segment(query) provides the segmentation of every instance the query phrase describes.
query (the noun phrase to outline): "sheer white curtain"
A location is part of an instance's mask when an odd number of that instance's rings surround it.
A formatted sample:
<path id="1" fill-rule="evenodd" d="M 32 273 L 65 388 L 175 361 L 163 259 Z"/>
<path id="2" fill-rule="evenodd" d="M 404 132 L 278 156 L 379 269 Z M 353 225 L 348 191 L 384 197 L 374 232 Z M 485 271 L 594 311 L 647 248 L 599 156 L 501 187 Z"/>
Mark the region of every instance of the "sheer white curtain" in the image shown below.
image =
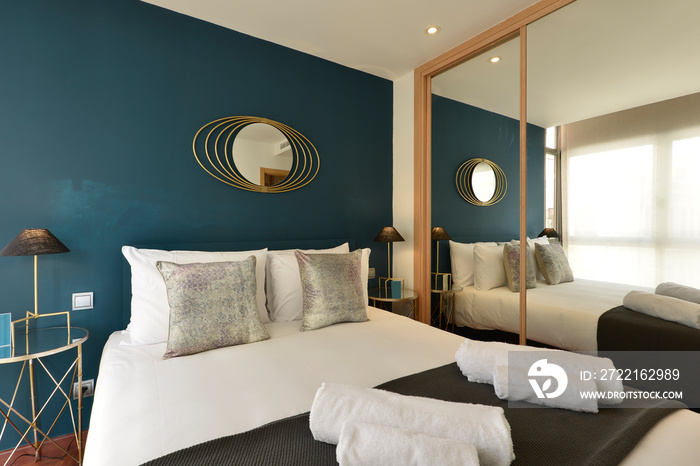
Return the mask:
<path id="1" fill-rule="evenodd" d="M 700 287 L 700 93 L 562 126 L 563 239 L 575 277 L 646 286 L 654 286 L 665 280 Z"/>

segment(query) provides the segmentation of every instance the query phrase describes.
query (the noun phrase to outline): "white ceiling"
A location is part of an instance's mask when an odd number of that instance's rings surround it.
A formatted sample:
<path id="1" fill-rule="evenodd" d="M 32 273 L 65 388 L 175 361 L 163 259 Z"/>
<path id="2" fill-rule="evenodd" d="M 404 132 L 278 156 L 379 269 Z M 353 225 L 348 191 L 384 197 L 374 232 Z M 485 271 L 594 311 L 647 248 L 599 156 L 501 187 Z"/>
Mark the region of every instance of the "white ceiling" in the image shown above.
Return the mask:
<path id="1" fill-rule="evenodd" d="M 528 120 L 545 128 L 700 92 L 700 28 L 696 26 L 700 15 L 700 0 L 579 0 L 531 25 L 528 29 Z M 519 116 L 519 39 L 515 39 L 444 73 L 433 80 L 433 93 L 515 118 Z M 502 56 L 503 60 L 495 65 L 487 61 L 493 55 Z"/>
<path id="2" fill-rule="evenodd" d="M 528 31 L 528 121 L 548 127 L 693 93 L 700 92 L 700 28 L 696 24 L 700 15 L 700 0 L 579 0 L 534 24 Z M 142 0 L 147 2 L 388 79 L 396 79 L 483 31 L 533 4 L 536 0 L 360 0 L 342 2 L 333 0 Z M 433 79 L 433 91 L 437 94 L 516 118 L 518 114 L 518 40 L 500 47 L 496 53 L 504 58 L 497 66 L 488 63 L 489 52 Z M 441 27 L 438 35 L 430 36 L 424 31 L 430 25 Z"/>
<path id="3" fill-rule="evenodd" d="M 322 0 L 142 0 L 150 3 L 256 37 L 382 77 L 393 80 L 398 78 L 483 31 L 533 4 L 538 0 L 352 0 L 348 1 Z M 433 24 L 441 28 L 438 34 L 431 36 L 424 31 Z"/>

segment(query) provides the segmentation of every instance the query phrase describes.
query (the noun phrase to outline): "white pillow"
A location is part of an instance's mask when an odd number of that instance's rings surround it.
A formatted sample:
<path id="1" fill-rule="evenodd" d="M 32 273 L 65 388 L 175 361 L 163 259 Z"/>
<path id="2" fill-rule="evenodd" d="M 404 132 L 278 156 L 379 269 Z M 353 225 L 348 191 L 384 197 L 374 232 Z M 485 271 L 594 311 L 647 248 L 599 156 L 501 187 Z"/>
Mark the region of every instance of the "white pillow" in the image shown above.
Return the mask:
<path id="1" fill-rule="evenodd" d="M 536 249 L 535 244 L 540 244 L 549 245 L 550 243 L 548 237 L 544 236 L 532 239 L 528 237 L 526 238 L 528 244 L 533 251 L 537 250 Z M 538 265 L 536 268 L 536 276 L 537 280 L 545 280 L 544 276 Z"/>
<path id="2" fill-rule="evenodd" d="M 132 299 L 130 324 L 127 329 L 130 333 L 132 344 L 139 345 L 167 342 L 168 336 L 170 307 L 168 302 L 166 285 L 155 264 L 160 260 L 180 264 L 237 261 L 244 260 L 253 254 L 256 258 L 256 303 L 261 322 L 270 322 L 265 305 L 264 280 L 267 249 L 251 251 L 229 252 L 175 251 L 140 249 L 129 246 L 124 246 L 121 251 L 131 266 Z"/>
<path id="3" fill-rule="evenodd" d="M 463 287 L 474 285 L 474 247 L 476 243 L 461 243 L 449 240 L 450 250 L 450 258 L 451 262 L 452 278 L 454 286 Z M 495 247 L 496 242 L 486 242 L 484 243 L 477 243 Z"/>
<path id="4" fill-rule="evenodd" d="M 482 290 L 488 290 L 498 287 L 507 285 L 507 278 L 503 258 L 503 245 L 497 245 L 493 246 L 477 243 L 474 248 L 474 284 L 477 289 Z"/>
<path id="5" fill-rule="evenodd" d="M 266 280 L 265 286 L 269 316 L 272 321 L 285 321 L 302 320 L 302 293 L 299 267 L 294 253 L 294 249 L 269 251 L 267 257 Z M 322 253 L 349 253 L 349 246 L 347 242 L 337 247 L 319 250 L 299 250 L 307 254 Z"/>

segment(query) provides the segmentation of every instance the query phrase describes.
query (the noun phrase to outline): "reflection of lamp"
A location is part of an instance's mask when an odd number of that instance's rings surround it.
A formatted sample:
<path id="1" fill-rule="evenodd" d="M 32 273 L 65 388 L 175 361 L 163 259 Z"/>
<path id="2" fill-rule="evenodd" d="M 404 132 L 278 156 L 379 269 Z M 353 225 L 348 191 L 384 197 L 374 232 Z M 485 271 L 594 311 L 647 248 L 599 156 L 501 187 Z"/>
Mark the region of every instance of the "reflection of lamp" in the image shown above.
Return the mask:
<path id="1" fill-rule="evenodd" d="M 387 287 L 388 282 L 396 281 L 401 287 L 397 290 L 400 295 L 402 292 L 402 287 L 403 279 L 396 279 L 392 278 L 391 267 L 391 243 L 396 242 L 402 242 L 406 240 L 402 237 L 394 227 L 384 227 L 375 238 L 374 242 L 387 242 L 388 269 L 387 272 L 387 277 L 380 277 L 379 280 L 381 290 L 381 283 L 384 278 L 385 282 L 385 287 Z M 392 282 L 392 297 L 396 294 L 394 291 L 394 285 Z"/>
<path id="2" fill-rule="evenodd" d="M 447 232 L 445 231 L 443 227 L 433 227 L 431 231 L 431 240 L 436 240 L 436 265 L 435 280 L 434 289 L 437 289 L 438 276 L 443 275 L 449 276 L 451 274 L 440 274 L 439 269 L 439 242 L 442 240 L 451 240 L 451 238 Z M 445 282 L 443 278 L 443 288 L 449 288 L 449 281 Z"/>
<path id="3" fill-rule="evenodd" d="M 545 236 L 551 239 L 551 238 L 555 238 L 557 240 L 554 242 L 560 242 L 561 238 L 559 234 L 557 233 L 555 229 L 551 228 L 545 228 L 537 237 L 541 237 Z"/>
<path id="4" fill-rule="evenodd" d="M 70 250 L 51 233 L 46 229 L 26 229 L 21 232 L 0 252 L 0 256 L 23 256 L 34 255 L 34 302 L 35 300 L 34 312 L 27 311 L 25 320 L 24 318 L 14 322 L 26 321 L 28 325 L 30 319 L 35 319 L 41 316 L 38 310 L 38 286 L 37 273 L 38 255 L 53 254 L 69 252 Z M 70 328 L 69 316 L 68 312 L 60 312 L 62 313 L 45 314 L 44 316 L 63 314 L 67 314 L 68 324 Z"/>

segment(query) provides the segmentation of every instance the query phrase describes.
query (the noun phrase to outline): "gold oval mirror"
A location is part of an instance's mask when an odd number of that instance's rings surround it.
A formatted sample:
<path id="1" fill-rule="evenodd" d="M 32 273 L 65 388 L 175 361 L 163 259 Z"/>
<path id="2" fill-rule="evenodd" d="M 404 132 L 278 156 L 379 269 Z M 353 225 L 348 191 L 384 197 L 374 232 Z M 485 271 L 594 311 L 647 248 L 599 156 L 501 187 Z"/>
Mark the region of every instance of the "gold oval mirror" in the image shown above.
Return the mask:
<path id="1" fill-rule="evenodd" d="M 505 195 L 507 188 L 507 181 L 504 173 L 498 165 L 488 160 L 481 158 L 476 158 L 465 161 L 459 168 L 456 175 L 456 184 L 459 194 L 468 202 L 474 205 L 481 206 L 487 206 L 495 204 L 501 200 Z"/>
<path id="2" fill-rule="evenodd" d="M 301 188 L 311 182 L 318 172 L 320 165 L 319 155 L 312 143 L 304 136 L 288 126 L 272 120 L 256 117 L 235 116 L 215 120 L 203 126 L 195 135 L 193 141 L 193 153 L 199 164 L 207 173 L 222 182 L 244 190 L 260 192 L 285 192 Z"/>

